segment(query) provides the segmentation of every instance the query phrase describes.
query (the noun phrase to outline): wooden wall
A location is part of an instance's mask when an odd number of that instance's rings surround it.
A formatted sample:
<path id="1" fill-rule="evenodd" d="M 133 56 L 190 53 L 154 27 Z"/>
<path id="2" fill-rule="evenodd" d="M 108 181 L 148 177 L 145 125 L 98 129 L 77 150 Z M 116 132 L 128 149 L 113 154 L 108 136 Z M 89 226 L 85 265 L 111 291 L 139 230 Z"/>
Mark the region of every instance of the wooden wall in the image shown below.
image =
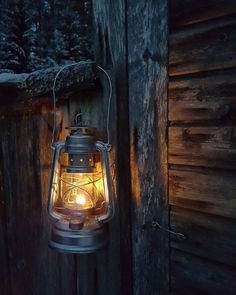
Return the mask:
<path id="1" fill-rule="evenodd" d="M 1 289 L 0 293 L 4 295 L 9 295 L 24 294 L 28 295 L 55 294 L 75 294 L 76 290 L 75 278 L 76 274 L 76 268 L 75 261 L 73 256 L 64 256 L 54 252 L 48 248 L 48 237 L 49 223 L 45 208 L 48 188 L 48 182 L 51 157 L 50 141 L 51 137 L 52 119 L 50 109 L 43 107 L 34 112 L 33 110 L 21 112 L 17 114 L 8 113 L 7 116 L 1 114 L 0 127 L 0 140 L 1 144 L 0 153 L 0 184 L 1 188 L 0 193 L 0 216 L 1 220 L 0 225 L 0 258 L 1 264 L 0 273 Z"/>
<path id="2" fill-rule="evenodd" d="M 169 258 L 168 233 L 157 229 L 152 223 L 156 220 L 164 226 L 168 226 L 167 175 L 167 148 L 166 133 L 167 111 L 167 78 L 168 58 L 167 1 L 117 0 L 108 1 L 93 0 L 93 7 L 95 32 L 94 37 L 95 61 L 108 71 L 112 79 L 113 91 L 110 126 L 112 148 L 111 161 L 116 173 L 114 184 L 116 192 L 116 214 L 110 225 L 110 243 L 106 248 L 96 253 L 82 256 L 59 254 L 49 249 L 47 244 L 49 228 L 48 218 L 46 212 L 46 204 L 51 156 L 50 148 L 53 122 L 51 97 L 39 98 L 36 104 L 24 108 L 25 98 L 17 98 L 15 104 L 2 94 L 2 100 L 7 104 L 0 112 L 0 262 L 1 295 L 47 295 L 51 294 L 64 295 L 132 295 L 167 295 L 169 286 L 168 274 Z M 100 78 L 103 88 L 103 96 L 99 86 L 92 92 L 83 92 L 60 98 L 57 104 L 57 139 L 65 137 L 64 127 L 70 125 L 76 113 L 82 111 L 84 123 L 89 125 L 98 127 L 100 140 L 106 140 L 107 82 L 101 73 Z"/>
<path id="3" fill-rule="evenodd" d="M 169 84 L 168 117 L 169 121 L 168 142 L 170 224 L 173 230 L 181 232 L 187 236 L 185 240 L 171 235 L 171 262 L 170 266 L 171 274 L 171 293 L 177 295 L 206 295 L 221 294 L 234 295 L 236 287 L 236 150 L 236 2 L 232 0 L 221 1 L 201 0 L 171 0 L 169 10 L 170 33 L 169 38 Z"/>

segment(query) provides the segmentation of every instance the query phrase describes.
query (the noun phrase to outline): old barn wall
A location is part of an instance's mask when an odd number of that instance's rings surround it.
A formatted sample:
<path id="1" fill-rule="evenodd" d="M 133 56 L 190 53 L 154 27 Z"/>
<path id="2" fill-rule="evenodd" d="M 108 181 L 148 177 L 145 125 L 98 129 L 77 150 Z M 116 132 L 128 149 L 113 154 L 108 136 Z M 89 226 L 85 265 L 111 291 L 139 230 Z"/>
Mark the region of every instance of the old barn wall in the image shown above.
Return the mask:
<path id="1" fill-rule="evenodd" d="M 236 132 L 236 17 L 236 1 L 199 1 L 171 0 L 169 10 L 170 35 L 169 40 L 169 109 L 168 116 L 169 122 L 168 145 L 169 179 L 170 227 L 186 235 L 186 241 L 171 235 L 171 293 L 176 295 L 225 294 L 235 294 L 236 284 L 235 280 L 236 274 L 236 158 L 235 136 Z"/>
<path id="2" fill-rule="evenodd" d="M 168 233 L 160 230 L 152 223 L 157 221 L 164 226 L 168 226 L 166 125 L 167 117 L 167 43 L 168 39 L 167 22 L 167 1 L 151 2 L 125 0 L 101 1 L 95 0 L 93 4 L 95 36 L 94 40 L 95 58 L 97 63 L 107 69 L 112 79 L 113 93 L 110 121 L 111 140 L 113 147 L 111 154 L 111 164 L 116 173 L 114 183 L 116 194 L 116 214 L 110 225 L 110 242 L 108 246 L 97 253 L 82 256 L 58 254 L 47 247 L 49 224 L 46 209 L 46 202 L 52 153 L 50 148 L 53 124 L 52 103 L 52 96 L 41 97 L 38 93 L 30 96 L 26 89 L 19 89 L 18 85 L 0 85 L 4 91 L 0 95 L 0 217 L 0 258 L 1 262 L 0 275 L 2 285 L 0 293 L 4 295 L 52 295 L 118 295 L 122 294 L 151 295 L 167 294 L 169 286 L 168 274 Z M 100 139 L 106 140 L 106 121 L 108 86 L 103 74 L 99 77 L 103 86 L 103 95 L 100 87 L 91 85 L 92 91 L 75 91 L 76 94 L 65 94 L 59 91 L 57 106 L 57 140 L 65 137 L 64 127 L 70 125 L 76 113 L 82 111 L 84 124 L 98 127 Z M 50 75 L 46 74 L 49 89 L 54 76 L 54 71 Z M 75 84 L 64 72 L 66 80 Z M 86 79 L 82 79 L 80 82 L 84 84 Z"/>

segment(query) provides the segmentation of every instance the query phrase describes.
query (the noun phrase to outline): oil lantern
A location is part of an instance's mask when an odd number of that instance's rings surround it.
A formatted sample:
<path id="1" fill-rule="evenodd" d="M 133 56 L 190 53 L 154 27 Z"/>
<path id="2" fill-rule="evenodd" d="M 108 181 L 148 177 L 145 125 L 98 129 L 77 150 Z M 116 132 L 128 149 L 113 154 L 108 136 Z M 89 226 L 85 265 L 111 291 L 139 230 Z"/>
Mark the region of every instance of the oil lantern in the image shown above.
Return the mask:
<path id="1" fill-rule="evenodd" d="M 76 125 L 68 128 L 70 132 L 65 141 L 59 141 L 54 144 L 54 151 L 50 182 L 48 201 L 48 213 L 50 217 L 52 226 L 49 246 L 61 252 L 74 253 L 91 253 L 103 247 L 108 242 L 107 222 L 114 216 L 114 202 L 112 190 L 112 183 L 107 146 L 103 142 L 95 140 L 95 129 L 89 127 Z"/>

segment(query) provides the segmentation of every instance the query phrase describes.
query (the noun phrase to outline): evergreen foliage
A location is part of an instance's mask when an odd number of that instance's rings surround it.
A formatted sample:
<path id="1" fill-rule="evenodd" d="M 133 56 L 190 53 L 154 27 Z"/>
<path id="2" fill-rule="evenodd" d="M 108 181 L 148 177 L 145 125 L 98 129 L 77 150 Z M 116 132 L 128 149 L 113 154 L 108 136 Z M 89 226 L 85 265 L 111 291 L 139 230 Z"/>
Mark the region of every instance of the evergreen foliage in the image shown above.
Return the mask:
<path id="1" fill-rule="evenodd" d="M 7 71 L 18 72 L 27 72 L 52 66 L 64 64 L 75 61 L 91 59 L 93 57 L 92 42 L 92 10 L 91 1 L 81 0 L 13 0 L 6 1 L 0 0 L 0 72 Z"/>

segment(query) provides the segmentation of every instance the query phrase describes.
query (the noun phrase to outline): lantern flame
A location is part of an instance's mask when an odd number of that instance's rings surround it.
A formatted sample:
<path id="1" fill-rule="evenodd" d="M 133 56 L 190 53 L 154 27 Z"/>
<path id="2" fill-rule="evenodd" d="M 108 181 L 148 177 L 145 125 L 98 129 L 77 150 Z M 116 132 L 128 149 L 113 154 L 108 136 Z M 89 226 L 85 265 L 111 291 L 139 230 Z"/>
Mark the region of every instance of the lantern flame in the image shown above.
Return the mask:
<path id="1" fill-rule="evenodd" d="M 75 199 L 76 204 L 81 205 L 85 205 L 86 203 L 86 199 L 84 195 L 80 194 L 78 194 Z"/>

